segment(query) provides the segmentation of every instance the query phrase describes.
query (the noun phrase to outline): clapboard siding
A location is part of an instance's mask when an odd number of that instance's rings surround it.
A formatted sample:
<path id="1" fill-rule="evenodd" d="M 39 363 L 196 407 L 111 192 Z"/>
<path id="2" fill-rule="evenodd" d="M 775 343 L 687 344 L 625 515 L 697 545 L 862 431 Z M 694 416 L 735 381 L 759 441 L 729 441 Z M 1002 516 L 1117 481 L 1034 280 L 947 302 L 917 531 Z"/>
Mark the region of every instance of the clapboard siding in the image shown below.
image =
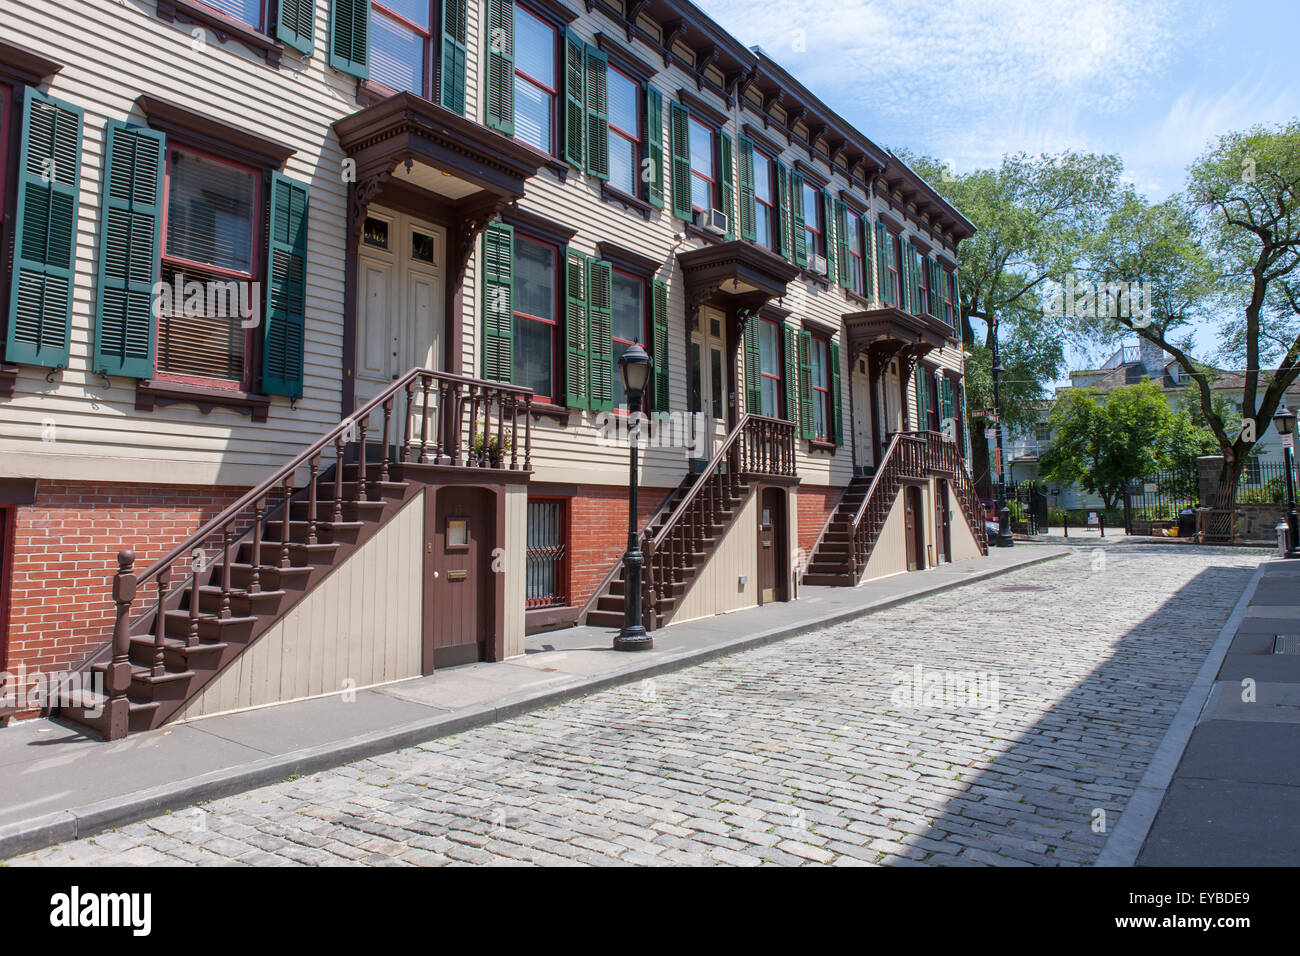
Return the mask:
<path id="1" fill-rule="evenodd" d="M 180 711 L 176 721 L 280 702 L 337 693 L 421 675 L 423 496 L 418 494 L 373 538 L 365 543 L 298 605 L 257 640 Z"/>
<path id="2" fill-rule="evenodd" d="M 901 488 L 890 509 L 876 544 L 859 580 L 859 584 L 878 578 L 907 571 L 905 497 Z"/>

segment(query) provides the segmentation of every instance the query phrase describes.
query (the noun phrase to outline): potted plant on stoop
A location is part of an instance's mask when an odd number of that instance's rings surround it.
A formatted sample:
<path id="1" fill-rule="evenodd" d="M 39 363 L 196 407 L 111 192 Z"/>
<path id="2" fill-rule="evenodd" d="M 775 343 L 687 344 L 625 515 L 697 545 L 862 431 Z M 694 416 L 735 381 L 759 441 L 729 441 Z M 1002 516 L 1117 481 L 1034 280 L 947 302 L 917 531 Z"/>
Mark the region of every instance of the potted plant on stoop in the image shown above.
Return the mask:
<path id="1" fill-rule="evenodd" d="M 486 456 L 493 467 L 501 467 L 504 455 L 512 449 L 512 440 L 509 434 L 504 435 L 500 441 L 496 435 L 490 436 L 483 432 L 478 432 L 475 436 L 472 446 L 473 455 L 480 460 Z"/>

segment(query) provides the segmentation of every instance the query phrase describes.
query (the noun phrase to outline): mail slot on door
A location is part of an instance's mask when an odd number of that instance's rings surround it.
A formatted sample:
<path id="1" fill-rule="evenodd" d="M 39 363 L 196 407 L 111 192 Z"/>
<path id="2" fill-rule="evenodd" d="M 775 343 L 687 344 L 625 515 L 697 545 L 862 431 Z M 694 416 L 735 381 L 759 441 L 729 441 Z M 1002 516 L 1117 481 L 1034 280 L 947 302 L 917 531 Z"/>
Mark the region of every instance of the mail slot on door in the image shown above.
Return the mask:
<path id="1" fill-rule="evenodd" d="M 447 577 L 449 581 L 459 581 L 467 579 L 469 575 L 469 570 L 452 570 L 447 572 Z"/>

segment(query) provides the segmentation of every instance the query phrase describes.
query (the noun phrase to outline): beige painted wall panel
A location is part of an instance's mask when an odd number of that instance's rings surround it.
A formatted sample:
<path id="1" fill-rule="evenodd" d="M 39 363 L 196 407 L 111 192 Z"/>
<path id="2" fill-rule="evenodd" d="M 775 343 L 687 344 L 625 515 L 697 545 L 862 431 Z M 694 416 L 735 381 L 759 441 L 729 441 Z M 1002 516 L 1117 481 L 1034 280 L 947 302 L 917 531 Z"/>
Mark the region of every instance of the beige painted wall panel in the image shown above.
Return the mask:
<path id="1" fill-rule="evenodd" d="M 976 539 L 964 515 L 955 492 L 950 485 L 949 490 L 949 498 L 951 511 L 953 516 L 951 524 L 952 529 L 951 538 L 954 561 L 966 560 L 982 556 Z"/>
<path id="2" fill-rule="evenodd" d="M 751 494 L 725 536 L 706 563 L 673 619 L 673 624 L 756 605 L 758 601 L 758 561 L 757 557 L 759 508 L 757 494 Z M 743 588 L 737 584 L 740 576 L 747 577 Z"/>
<path id="3" fill-rule="evenodd" d="M 506 659 L 524 654 L 526 583 L 527 506 L 527 487 L 507 486 L 505 493 L 505 532 L 503 536 L 505 553 L 502 557 L 502 572 L 504 576 L 505 603 L 504 642 Z"/>
<path id="4" fill-rule="evenodd" d="M 906 552 L 906 529 L 904 496 L 900 490 L 891 507 L 877 543 L 858 583 L 860 584 L 873 579 L 907 571 Z"/>
<path id="5" fill-rule="evenodd" d="M 336 693 L 345 689 L 344 680 L 363 687 L 419 676 L 421 660 L 423 497 L 418 495 L 302 602 L 263 635 L 179 713 L 177 721 L 290 700 Z M 382 600 L 364 617 L 353 612 L 366 607 L 366 598 L 382 591 Z M 359 660 L 362 668 L 349 666 Z"/>

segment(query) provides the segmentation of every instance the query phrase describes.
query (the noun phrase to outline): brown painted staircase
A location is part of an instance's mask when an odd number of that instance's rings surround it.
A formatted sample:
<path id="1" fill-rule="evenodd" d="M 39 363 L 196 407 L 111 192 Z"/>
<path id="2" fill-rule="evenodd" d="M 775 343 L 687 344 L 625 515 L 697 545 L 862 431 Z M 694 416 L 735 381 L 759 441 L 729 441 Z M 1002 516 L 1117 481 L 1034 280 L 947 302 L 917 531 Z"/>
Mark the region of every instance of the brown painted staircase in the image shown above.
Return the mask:
<path id="1" fill-rule="evenodd" d="M 667 625 L 718 544 L 723 540 L 753 489 L 755 480 L 767 477 L 795 478 L 795 426 L 788 422 L 747 413 L 727 435 L 713 459 L 697 474 L 689 475 L 652 516 L 641 533 L 641 549 L 644 560 L 642 590 L 643 624 L 649 631 Z M 626 588 L 621 556 L 584 620 L 592 626 L 621 627 L 624 622 Z"/>
<path id="2" fill-rule="evenodd" d="M 814 585 L 851 586 L 857 584 L 874 550 L 890 511 L 906 479 L 944 478 L 950 481 L 964 517 L 974 536 L 982 554 L 987 554 L 987 542 L 977 495 L 965 462 L 953 441 L 940 433 L 927 431 L 894 434 L 877 471 L 868 478 L 854 478 L 827 524 L 810 560 L 802 582 Z"/>
<path id="3" fill-rule="evenodd" d="M 531 390 L 423 369 L 412 369 L 139 575 L 134 572 L 134 553 L 122 551 L 113 584 L 116 619 L 112 636 L 80 668 L 103 677 L 104 694 L 88 692 L 60 707 L 60 717 L 109 739 L 162 725 L 426 487 L 468 469 L 483 472 L 485 481 L 495 472 L 531 473 Z M 382 440 L 369 437 L 372 422 L 382 418 Z"/>

